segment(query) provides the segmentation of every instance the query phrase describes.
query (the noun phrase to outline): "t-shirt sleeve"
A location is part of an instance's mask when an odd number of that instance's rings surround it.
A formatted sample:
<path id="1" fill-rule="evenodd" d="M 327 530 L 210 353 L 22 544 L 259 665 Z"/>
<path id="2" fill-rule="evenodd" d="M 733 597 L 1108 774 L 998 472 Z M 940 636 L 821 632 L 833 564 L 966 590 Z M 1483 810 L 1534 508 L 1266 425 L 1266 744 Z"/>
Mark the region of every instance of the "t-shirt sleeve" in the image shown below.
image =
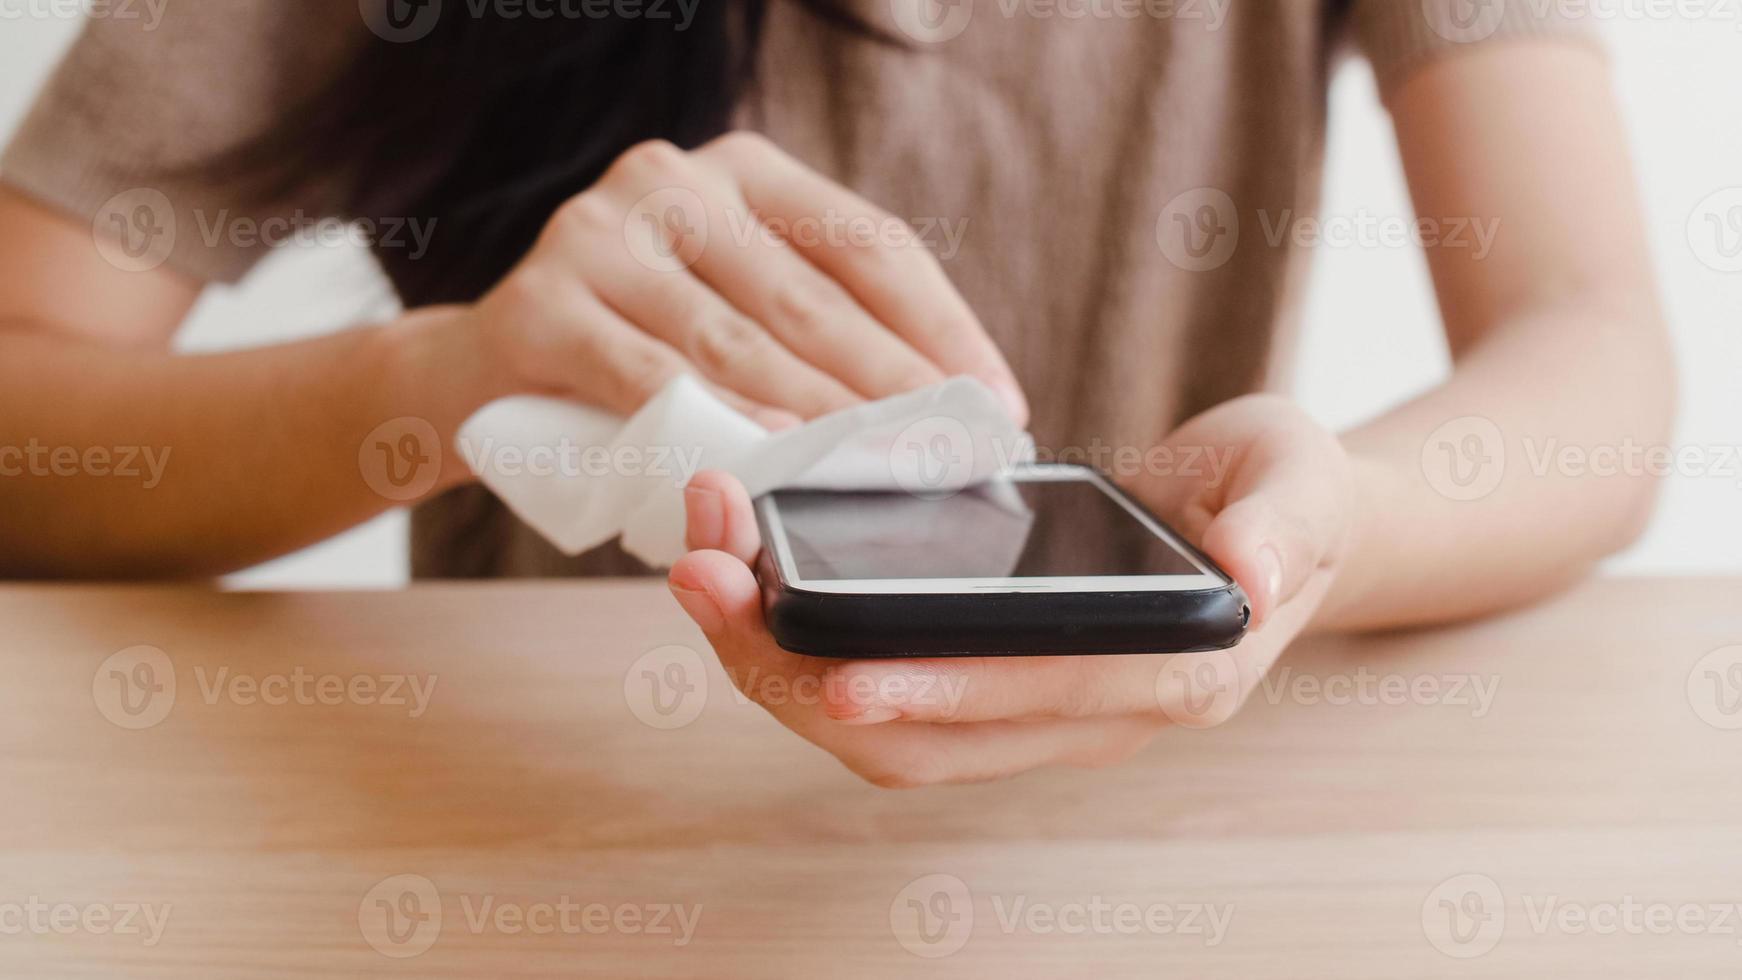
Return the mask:
<path id="1" fill-rule="evenodd" d="M 239 227 L 299 211 L 311 217 L 329 213 L 338 202 L 318 187 L 337 185 L 317 175 L 303 199 L 251 205 L 230 182 L 192 175 L 216 154 L 268 129 L 284 109 L 309 96 L 344 63 L 366 32 L 355 3 L 331 0 L 261 3 L 232 0 L 176 0 L 170 3 L 129 5 L 88 21 L 0 157 L 0 179 L 21 193 L 96 226 L 118 208 L 134 211 L 141 200 L 174 212 L 168 263 L 203 280 L 234 282 L 269 248 L 254 235 L 232 233 Z"/>
<path id="2" fill-rule="evenodd" d="M 1523 0 L 1353 0 L 1350 12 L 1355 43 L 1372 64 L 1383 95 L 1388 98 L 1395 86 L 1421 67 L 1441 57 L 1495 43 L 1524 39 L 1548 39 L 1598 45 L 1601 37 L 1587 18 L 1575 17 L 1564 5 Z"/>

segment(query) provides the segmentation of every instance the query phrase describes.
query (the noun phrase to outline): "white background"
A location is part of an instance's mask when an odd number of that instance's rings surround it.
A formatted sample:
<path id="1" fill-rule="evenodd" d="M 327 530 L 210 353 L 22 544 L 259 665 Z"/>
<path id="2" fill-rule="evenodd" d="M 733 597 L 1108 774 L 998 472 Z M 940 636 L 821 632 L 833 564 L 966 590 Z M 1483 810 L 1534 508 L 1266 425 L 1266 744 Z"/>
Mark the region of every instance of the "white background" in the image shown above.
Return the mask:
<path id="1" fill-rule="evenodd" d="M 1643 190 L 1662 285 L 1677 344 L 1683 399 L 1676 443 L 1683 446 L 1742 446 L 1742 274 L 1724 274 L 1700 263 L 1690 245 L 1690 228 L 1705 231 L 1697 209 L 1714 191 L 1742 187 L 1742 2 L 1681 3 L 1682 16 L 1649 16 L 1666 5 L 1600 0 L 1593 7 L 1621 14 L 1606 24 Z M 1413 248 L 1320 248 L 1309 300 L 1296 393 L 1326 425 L 1345 427 L 1442 378 L 1447 366 L 1424 262 Z M 336 328 L 382 309 L 389 296 L 365 255 L 340 250 L 294 249 L 277 254 L 237 289 L 209 291 L 182 339 L 188 349 L 251 345 Z M 1353 61 L 1334 82 L 1325 217 L 1410 214 L 1389 126 L 1364 65 Z M 1672 476 L 1654 524 L 1642 542 L 1610 563 L 1612 569 L 1636 574 L 1742 569 L 1742 488 L 1730 477 Z M 405 516 L 394 512 L 315 548 L 233 577 L 233 582 L 251 587 L 392 586 L 406 581 Z M 10 133 L 44 75 L 76 32 L 78 23 L 63 16 L 29 15 L 0 19 L 0 134 Z M 31 11 L 29 4 L 0 3 L 8 13 Z"/>

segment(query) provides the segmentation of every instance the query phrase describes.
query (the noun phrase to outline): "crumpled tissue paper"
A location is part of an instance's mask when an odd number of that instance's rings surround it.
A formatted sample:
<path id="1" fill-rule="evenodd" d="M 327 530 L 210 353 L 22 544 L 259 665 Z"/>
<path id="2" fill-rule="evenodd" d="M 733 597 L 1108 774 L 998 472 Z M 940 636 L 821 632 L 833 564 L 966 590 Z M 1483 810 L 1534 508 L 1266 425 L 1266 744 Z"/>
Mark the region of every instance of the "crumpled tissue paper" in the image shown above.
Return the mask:
<path id="1" fill-rule="evenodd" d="M 1033 442 L 1007 415 L 999 399 L 982 383 L 967 376 L 837 412 L 773 434 L 719 399 L 693 377 L 684 375 L 673 380 L 629 419 L 573 402 L 537 396 L 514 396 L 487 404 L 461 425 L 456 446 L 474 472 L 514 513 L 567 554 L 577 554 L 621 536 L 624 549 L 649 565 L 666 568 L 685 553 L 682 487 L 699 469 L 725 469 L 743 482 L 752 497 L 781 487 L 844 490 L 900 489 L 919 495 L 943 495 L 989 480 L 1033 459 Z"/>

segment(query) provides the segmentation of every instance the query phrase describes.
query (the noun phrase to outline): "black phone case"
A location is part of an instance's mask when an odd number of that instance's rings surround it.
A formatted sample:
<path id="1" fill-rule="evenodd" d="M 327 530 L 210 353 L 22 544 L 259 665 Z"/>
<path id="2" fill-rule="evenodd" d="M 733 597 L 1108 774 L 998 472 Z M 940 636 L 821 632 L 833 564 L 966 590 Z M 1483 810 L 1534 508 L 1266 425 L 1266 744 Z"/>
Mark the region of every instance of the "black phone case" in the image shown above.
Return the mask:
<path id="1" fill-rule="evenodd" d="M 859 659 L 921 657 L 1171 653 L 1224 649 L 1240 642 L 1250 617 L 1247 597 L 1236 583 L 1175 532 L 1188 551 L 1231 583 L 1223 588 L 1182 592 L 923 594 L 836 594 L 795 589 L 786 582 L 770 548 L 763 547 L 756 566 L 768 628 L 779 645 L 790 652 L 821 657 Z M 770 540 L 763 511 L 767 501 L 758 498 L 755 509 L 763 542 Z"/>

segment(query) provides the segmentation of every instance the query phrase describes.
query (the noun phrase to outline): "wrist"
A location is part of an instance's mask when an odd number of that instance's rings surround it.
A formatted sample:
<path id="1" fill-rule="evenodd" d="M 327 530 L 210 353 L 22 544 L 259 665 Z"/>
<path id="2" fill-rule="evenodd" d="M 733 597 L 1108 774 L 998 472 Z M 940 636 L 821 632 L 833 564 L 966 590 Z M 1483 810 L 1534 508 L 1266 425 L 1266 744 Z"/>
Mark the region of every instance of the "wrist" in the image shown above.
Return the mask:
<path id="1" fill-rule="evenodd" d="M 472 481 L 473 474 L 454 444 L 461 425 L 477 410 L 495 399 L 522 392 L 523 386 L 485 349 L 470 306 L 453 305 L 415 309 L 381 328 L 379 336 L 386 349 L 387 376 L 385 390 L 391 393 L 382 418 L 417 418 L 429 423 L 441 445 L 439 474 L 429 496 Z"/>

